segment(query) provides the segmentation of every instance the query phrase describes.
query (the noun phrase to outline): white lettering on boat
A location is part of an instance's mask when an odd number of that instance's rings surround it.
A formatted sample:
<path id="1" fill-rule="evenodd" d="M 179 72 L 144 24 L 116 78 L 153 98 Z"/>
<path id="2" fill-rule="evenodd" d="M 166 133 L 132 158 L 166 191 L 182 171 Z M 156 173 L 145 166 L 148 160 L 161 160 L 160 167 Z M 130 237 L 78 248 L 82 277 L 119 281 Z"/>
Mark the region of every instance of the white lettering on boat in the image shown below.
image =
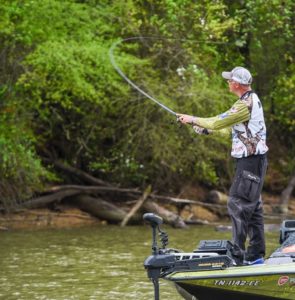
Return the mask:
<path id="1" fill-rule="evenodd" d="M 214 285 L 219 286 L 258 286 L 260 284 L 260 280 L 215 280 L 214 283 Z"/>

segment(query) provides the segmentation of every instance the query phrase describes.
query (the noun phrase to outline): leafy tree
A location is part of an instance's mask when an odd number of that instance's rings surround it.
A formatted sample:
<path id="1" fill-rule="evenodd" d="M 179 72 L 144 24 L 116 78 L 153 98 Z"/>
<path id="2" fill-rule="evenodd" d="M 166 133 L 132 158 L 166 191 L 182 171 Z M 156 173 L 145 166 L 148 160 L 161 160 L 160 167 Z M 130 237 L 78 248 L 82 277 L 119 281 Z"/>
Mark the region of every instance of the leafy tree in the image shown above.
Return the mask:
<path id="1" fill-rule="evenodd" d="M 48 159 L 59 159 L 104 179 L 127 185 L 141 186 L 150 183 L 159 190 L 177 192 L 184 183 L 191 182 L 224 188 L 228 187 L 231 168 L 229 155 L 230 139 L 226 140 L 216 137 L 199 137 L 187 128 L 177 128 L 175 118 L 131 88 L 115 71 L 109 60 L 109 49 L 114 42 L 134 36 L 142 37 L 120 43 L 113 53 L 119 66 L 127 76 L 145 91 L 175 111 L 203 116 L 215 115 L 227 109 L 236 98 L 227 91 L 227 86 L 220 76 L 221 71 L 240 65 L 248 67 L 254 74 L 254 89 L 258 91 L 263 101 L 270 135 L 270 144 L 281 143 L 286 154 L 283 161 L 273 163 L 272 169 L 281 174 L 292 173 L 294 145 L 294 69 L 293 65 L 294 53 L 292 42 L 294 38 L 294 1 L 226 1 L 149 0 L 143 1 L 132 0 L 122 1 L 94 0 L 74 1 L 41 0 L 37 1 L 5 0 L 0 3 L 1 18 L 0 23 L 1 60 L 0 69 L 0 143 L 1 149 L 0 172 L 8 203 L 16 193 L 7 187 L 18 185 L 18 194 L 25 187 L 24 198 L 30 196 L 45 183 L 57 179 L 71 182 L 71 178 L 52 173 Z"/>
<path id="2" fill-rule="evenodd" d="M 288 180 L 288 176 L 294 172 L 294 125 L 294 111 L 293 107 L 294 99 L 294 68 L 292 65 L 294 58 L 294 49 L 293 44 L 295 28 L 294 27 L 294 1 L 279 1 L 275 0 L 267 1 L 256 1 L 233 2 L 229 1 L 228 6 L 231 15 L 238 20 L 239 28 L 235 34 L 235 38 L 240 37 L 240 51 L 246 59 L 247 64 L 253 71 L 255 78 L 255 82 L 254 86 L 261 96 L 264 105 L 268 128 L 270 151 L 270 164 L 269 173 L 271 177 L 273 173 L 279 172 L 282 178 L 287 175 L 286 179 L 281 181 L 276 188 L 272 180 L 268 181 L 273 189 L 281 190 Z"/>

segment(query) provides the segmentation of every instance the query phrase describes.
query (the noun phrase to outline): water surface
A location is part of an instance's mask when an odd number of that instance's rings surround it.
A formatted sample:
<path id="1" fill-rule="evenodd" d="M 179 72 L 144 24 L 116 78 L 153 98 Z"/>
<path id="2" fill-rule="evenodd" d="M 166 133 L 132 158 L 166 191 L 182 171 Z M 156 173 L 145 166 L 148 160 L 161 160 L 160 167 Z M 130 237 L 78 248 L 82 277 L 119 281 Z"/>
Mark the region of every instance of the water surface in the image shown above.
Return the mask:
<path id="1" fill-rule="evenodd" d="M 97 227 L 63 230 L 52 230 L 0 232 L 0 300 L 31 300 L 35 299 L 46 300 L 82 300 L 90 299 L 94 300 L 127 299 L 153 300 L 153 288 L 143 267 L 143 261 L 151 253 L 151 232 L 148 226 L 135 226 L 123 228 L 116 226 L 97 226 Z M 169 247 L 178 248 L 191 253 L 201 239 L 230 239 L 230 232 L 216 232 L 213 226 L 193 226 L 186 230 L 180 230 L 164 227 L 169 234 Z M 173 286 L 165 282 L 161 281 L 160 289 L 161 299 L 178 300 L 182 299 L 177 294 Z M 268 254 L 277 247 L 278 233 L 268 233 L 267 237 L 268 245 Z"/>

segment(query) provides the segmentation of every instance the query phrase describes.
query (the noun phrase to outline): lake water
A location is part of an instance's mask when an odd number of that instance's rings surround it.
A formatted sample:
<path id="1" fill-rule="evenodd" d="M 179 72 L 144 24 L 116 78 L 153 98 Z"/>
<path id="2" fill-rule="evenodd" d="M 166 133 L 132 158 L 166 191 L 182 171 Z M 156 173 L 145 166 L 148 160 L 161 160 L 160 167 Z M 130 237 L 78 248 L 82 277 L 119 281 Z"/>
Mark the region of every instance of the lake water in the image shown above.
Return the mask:
<path id="1" fill-rule="evenodd" d="M 147 276 L 143 266 L 143 261 L 151 252 L 151 229 L 147 226 L 134 226 L 123 228 L 108 225 L 86 228 L 63 230 L 51 230 L 0 232 L 0 300 L 31 300 L 35 299 L 50 300 L 89 300 L 132 299 L 149 300 L 153 299 L 153 287 Z M 201 239 L 230 239 L 230 232 L 216 232 L 213 226 L 193 226 L 186 230 L 173 229 L 169 227 L 164 228 L 169 234 L 170 247 L 181 249 L 187 252 L 191 252 Z M 176 292 L 173 286 L 166 282 L 161 281 L 160 287 L 161 299 L 178 300 L 182 299 Z M 268 249 L 268 254 L 277 247 L 278 233 L 267 233 Z"/>

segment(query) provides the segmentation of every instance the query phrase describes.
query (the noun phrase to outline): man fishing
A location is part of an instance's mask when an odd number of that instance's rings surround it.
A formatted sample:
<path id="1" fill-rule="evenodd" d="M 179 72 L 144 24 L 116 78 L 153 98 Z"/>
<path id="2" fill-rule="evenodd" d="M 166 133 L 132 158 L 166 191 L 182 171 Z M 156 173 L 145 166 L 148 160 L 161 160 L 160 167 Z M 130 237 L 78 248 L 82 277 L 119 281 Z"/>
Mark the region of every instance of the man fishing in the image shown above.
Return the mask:
<path id="1" fill-rule="evenodd" d="M 232 222 L 233 256 L 237 265 L 250 264 L 258 264 L 264 262 L 263 258 L 265 254 L 265 246 L 263 212 L 261 194 L 262 188 L 267 166 L 267 159 L 266 154 L 268 150 L 266 143 L 266 129 L 262 105 L 256 93 L 251 89 L 252 77 L 250 72 L 246 69 L 242 67 L 236 67 L 230 72 L 222 72 L 222 77 L 228 81 L 229 91 L 240 97 L 229 110 L 215 117 L 203 118 L 182 114 L 177 114 L 177 120 L 185 124 L 192 124 L 196 133 L 205 135 L 212 134 L 229 134 L 230 130 L 232 134 L 232 146 L 231 155 L 235 160 L 235 173 L 229 193 L 228 206 L 228 211 Z M 245 251 L 245 245 L 247 234 L 249 237 L 249 245 Z"/>

